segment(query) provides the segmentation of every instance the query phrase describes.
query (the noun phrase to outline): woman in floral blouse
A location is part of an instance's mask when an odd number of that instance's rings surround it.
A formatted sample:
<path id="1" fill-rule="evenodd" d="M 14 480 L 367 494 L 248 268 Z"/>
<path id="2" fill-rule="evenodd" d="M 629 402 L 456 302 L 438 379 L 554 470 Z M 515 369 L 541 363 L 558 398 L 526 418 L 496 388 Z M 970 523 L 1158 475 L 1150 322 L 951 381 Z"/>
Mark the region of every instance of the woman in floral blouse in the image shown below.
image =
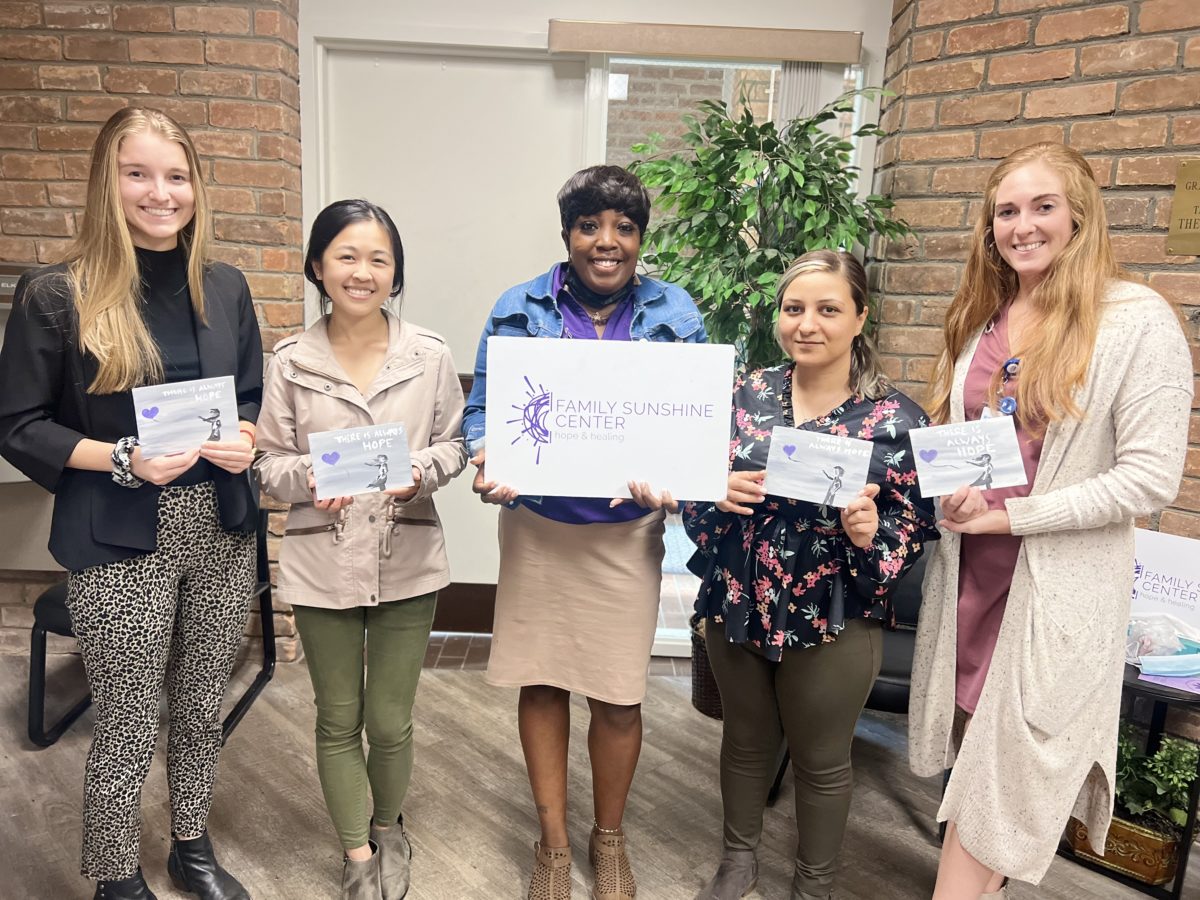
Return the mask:
<path id="1" fill-rule="evenodd" d="M 724 702 L 721 779 L 724 814 L 724 851 L 718 871 L 696 900 L 734 900 L 748 894 L 758 879 L 755 851 L 761 833 L 763 809 L 784 735 L 787 739 L 796 783 L 797 853 L 792 900 L 828 898 L 851 799 L 850 748 L 855 725 L 881 666 L 880 624 L 894 623 L 888 594 L 930 541 L 937 538 L 931 503 L 919 498 L 908 430 L 929 424 L 919 406 L 887 383 L 871 340 L 863 333 L 868 307 L 866 274 L 851 254 L 821 250 L 800 256 L 778 283 L 778 339 L 790 362 L 738 375 L 734 386 L 730 473 L 727 499 L 715 504 L 687 504 L 683 514 L 688 533 L 699 549 L 689 565 L 703 580 L 696 611 L 706 619 L 706 650 Z M 867 486 L 843 510 L 765 494 L 763 483 L 772 428 L 777 424 L 874 442 Z"/>

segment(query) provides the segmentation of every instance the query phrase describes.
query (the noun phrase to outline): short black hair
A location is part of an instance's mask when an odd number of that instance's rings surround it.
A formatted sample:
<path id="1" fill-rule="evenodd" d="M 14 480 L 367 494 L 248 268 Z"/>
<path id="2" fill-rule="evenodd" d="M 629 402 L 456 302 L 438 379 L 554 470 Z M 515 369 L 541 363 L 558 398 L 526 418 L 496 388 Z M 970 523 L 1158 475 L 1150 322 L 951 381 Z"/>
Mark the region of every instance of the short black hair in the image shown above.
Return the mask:
<path id="1" fill-rule="evenodd" d="M 322 255 L 339 233 L 348 226 L 357 222 L 368 220 L 378 222 L 389 235 L 395 264 L 395 270 L 389 297 L 395 297 L 402 291 L 404 284 L 403 264 L 404 260 L 402 242 L 396 225 L 384 209 L 364 199 L 348 199 L 332 203 L 317 215 L 311 227 L 305 258 L 304 273 L 308 281 L 318 288 L 323 299 L 328 296 L 314 269 L 314 262 L 319 262 Z"/>
<path id="2" fill-rule="evenodd" d="M 644 236 L 649 221 L 650 209 L 650 198 L 642 182 L 635 174 L 619 166 L 597 165 L 579 171 L 572 175 L 559 191 L 557 198 L 563 231 L 568 234 L 579 216 L 594 215 L 610 209 L 626 216 L 639 227 L 640 236 Z"/>

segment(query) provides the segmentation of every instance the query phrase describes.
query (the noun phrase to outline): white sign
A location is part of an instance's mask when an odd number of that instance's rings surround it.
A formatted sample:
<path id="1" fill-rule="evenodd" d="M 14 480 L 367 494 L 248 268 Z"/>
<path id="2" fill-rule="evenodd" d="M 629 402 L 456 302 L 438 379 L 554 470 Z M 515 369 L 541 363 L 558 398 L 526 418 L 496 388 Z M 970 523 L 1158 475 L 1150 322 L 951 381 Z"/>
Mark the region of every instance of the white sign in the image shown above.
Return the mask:
<path id="1" fill-rule="evenodd" d="M 732 346 L 664 343 L 490 337 L 487 345 L 486 478 L 529 495 L 606 498 L 629 497 L 628 481 L 647 482 L 655 492 L 668 491 L 679 500 L 715 501 L 726 497 L 734 357 Z"/>
<path id="2" fill-rule="evenodd" d="M 917 472 L 920 493 L 924 499 L 948 495 L 964 485 L 975 486 L 985 490 L 1027 484 L 1027 479 L 1012 416 L 994 416 L 975 421 L 914 429 L 909 431 Z"/>
<path id="3" fill-rule="evenodd" d="M 765 490 L 769 494 L 813 502 L 824 507 L 845 508 L 866 484 L 874 445 L 869 441 L 776 425 L 772 430 L 766 470 Z"/>
<path id="4" fill-rule="evenodd" d="M 317 499 L 321 500 L 406 487 L 413 485 L 411 461 L 407 437 L 402 424 L 355 428 L 309 433 L 308 439 Z"/>
<path id="5" fill-rule="evenodd" d="M 1131 615 L 1167 614 L 1200 629 L 1200 541 L 1179 536 L 1135 528 L 1134 580 L 1131 603 Z"/>
<path id="6" fill-rule="evenodd" d="M 232 376 L 219 377 L 137 387 L 131 390 L 143 459 L 148 459 L 191 450 L 208 441 L 232 441 L 240 439 L 235 382 Z"/>

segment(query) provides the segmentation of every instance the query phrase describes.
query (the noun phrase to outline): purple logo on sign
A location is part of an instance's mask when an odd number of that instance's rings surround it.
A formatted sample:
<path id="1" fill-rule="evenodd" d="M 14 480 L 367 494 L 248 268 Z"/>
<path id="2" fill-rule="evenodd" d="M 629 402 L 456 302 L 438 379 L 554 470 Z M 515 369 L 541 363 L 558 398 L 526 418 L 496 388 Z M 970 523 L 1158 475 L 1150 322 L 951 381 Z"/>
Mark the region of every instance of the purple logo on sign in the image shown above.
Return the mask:
<path id="1" fill-rule="evenodd" d="M 527 375 L 525 381 L 527 398 L 524 403 L 512 404 L 512 408 L 520 414 L 514 419 L 507 420 L 506 424 L 515 424 L 519 426 L 519 432 L 512 442 L 514 445 L 523 439 L 527 439 L 533 444 L 535 455 L 535 464 L 540 464 L 540 455 L 542 447 L 552 442 L 552 434 L 546 426 L 546 418 L 552 406 L 552 394 L 540 384 L 535 388 Z"/>
<path id="2" fill-rule="evenodd" d="M 321 458 L 324 463 L 331 466 L 335 465 L 340 458 L 340 454 L 336 451 L 322 454 Z"/>
<path id="3" fill-rule="evenodd" d="M 142 416 L 148 419 L 154 419 L 159 412 L 159 408 L 156 406 L 151 406 L 153 407 L 141 409 Z"/>
<path id="4" fill-rule="evenodd" d="M 920 452 L 920 456 L 922 460 L 928 463 L 932 463 L 934 459 L 936 459 L 938 455 L 938 451 L 935 449 L 922 449 Z"/>

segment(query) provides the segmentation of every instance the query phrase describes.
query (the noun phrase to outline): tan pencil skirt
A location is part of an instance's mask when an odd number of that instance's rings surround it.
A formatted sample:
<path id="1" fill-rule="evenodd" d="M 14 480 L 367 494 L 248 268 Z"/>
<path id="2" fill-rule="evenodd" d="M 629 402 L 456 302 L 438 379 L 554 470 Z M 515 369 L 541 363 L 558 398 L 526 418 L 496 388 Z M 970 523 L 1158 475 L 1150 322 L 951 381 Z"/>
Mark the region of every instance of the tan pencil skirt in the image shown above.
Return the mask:
<path id="1" fill-rule="evenodd" d="M 520 506 L 501 510 L 499 521 L 500 564 L 491 650 L 486 680 L 500 686 L 549 685 L 617 705 L 635 705 L 644 699 L 648 664 L 658 619 L 665 515 L 659 511 L 625 523 L 573 525 L 550 520 Z"/>

